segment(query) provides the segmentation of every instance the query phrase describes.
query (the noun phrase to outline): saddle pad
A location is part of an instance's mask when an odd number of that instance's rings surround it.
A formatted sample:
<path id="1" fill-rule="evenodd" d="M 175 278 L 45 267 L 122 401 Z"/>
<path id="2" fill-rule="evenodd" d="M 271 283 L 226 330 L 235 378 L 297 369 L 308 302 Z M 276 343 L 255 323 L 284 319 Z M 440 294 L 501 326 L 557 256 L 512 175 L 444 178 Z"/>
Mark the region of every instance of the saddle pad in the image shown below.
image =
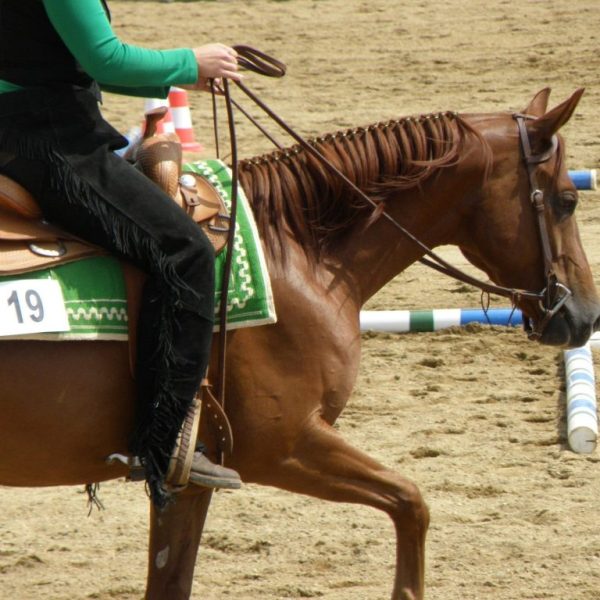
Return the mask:
<path id="1" fill-rule="evenodd" d="M 261 242 L 252 211 L 242 188 L 238 185 L 238 201 L 232 263 L 232 269 L 227 300 L 227 330 L 273 323 L 277 321 L 269 275 Z M 231 213 L 231 200 L 232 178 L 230 169 L 220 160 L 213 159 L 184 164 L 183 171 L 196 173 L 207 179 L 216 189 L 222 197 L 227 208 Z M 215 318 L 218 322 L 221 297 L 222 276 L 226 257 L 226 249 L 216 259 Z"/>
<path id="2" fill-rule="evenodd" d="M 0 282 L 45 279 L 58 281 L 62 291 L 70 330 L 50 333 L 35 333 L 19 336 L 7 336 L 3 339 L 14 339 L 63 340 L 82 340 L 86 339 L 109 340 L 128 340 L 128 319 L 125 284 L 119 261 L 113 257 L 104 256 L 88 258 L 46 269 L 22 274 L 1 277 Z"/>
<path id="3" fill-rule="evenodd" d="M 0 282 L 34 279 L 53 279 L 61 284 L 70 330 L 50 333 L 37 333 L 17 336 L 22 339 L 57 340 L 126 340 L 128 336 L 128 321 L 125 285 L 119 261 L 112 257 L 104 256 L 83 259 L 48 269 L 0 278 Z M 252 212 L 241 188 L 238 191 L 238 206 L 231 279 L 227 301 L 228 329 L 262 325 L 276 322 L 276 318 L 270 282 L 262 248 Z M 184 164 L 184 171 L 197 173 L 207 178 L 223 196 L 225 204 L 230 208 L 231 202 L 231 173 L 225 164 L 217 159 Z M 222 274 L 225 258 L 225 250 L 216 258 L 216 304 L 215 319 L 218 319 Z M 15 338 L 7 335 L 4 339 Z"/>

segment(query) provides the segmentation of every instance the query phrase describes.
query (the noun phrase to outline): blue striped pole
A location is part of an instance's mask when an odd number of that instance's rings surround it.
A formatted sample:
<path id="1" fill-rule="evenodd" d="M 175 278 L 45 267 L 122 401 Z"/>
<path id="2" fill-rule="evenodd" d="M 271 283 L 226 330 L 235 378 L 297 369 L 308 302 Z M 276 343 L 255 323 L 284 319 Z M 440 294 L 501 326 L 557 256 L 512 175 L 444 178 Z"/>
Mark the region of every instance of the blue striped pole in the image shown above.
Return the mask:
<path id="1" fill-rule="evenodd" d="M 360 311 L 360 327 L 362 331 L 376 331 L 401 333 L 410 332 L 431 332 L 453 326 L 463 326 L 469 323 L 476 323 L 506 326 L 519 326 L 523 324 L 522 312 L 518 309 L 500 308 L 486 310 L 480 309 L 449 309 Z M 589 341 L 591 347 L 600 347 L 600 331 L 592 334 Z"/>
<path id="2" fill-rule="evenodd" d="M 482 309 L 444 309 L 422 310 L 360 311 L 360 324 L 361 330 L 384 331 L 400 333 L 407 332 L 426 332 L 435 331 L 453 326 L 463 326 L 469 323 L 477 323 L 508 326 L 518 326 L 522 324 L 522 315 L 519 309 L 499 308 L 486 311 Z"/>
<path id="3" fill-rule="evenodd" d="M 362 331 L 376 331 L 401 333 L 410 332 L 430 332 L 453 326 L 463 326 L 474 322 L 478 323 L 505 326 L 520 326 L 523 322 L 522 313 L 519 309 L 503 308 L 494 308 L 487 311 L 480 309 L 449 309 L 360 311 L 360 327 Z M 589 342 L 591 347 L 600 347 L 600 332 L 595 332 L 590 338 Z"/>
<path id="4" fill-rule="evenodd" d="M 569 170 L 569 175 L 576 188 L 580 190 L 597 190 L 597 169 L 589 169 L 587 170 Z"/>

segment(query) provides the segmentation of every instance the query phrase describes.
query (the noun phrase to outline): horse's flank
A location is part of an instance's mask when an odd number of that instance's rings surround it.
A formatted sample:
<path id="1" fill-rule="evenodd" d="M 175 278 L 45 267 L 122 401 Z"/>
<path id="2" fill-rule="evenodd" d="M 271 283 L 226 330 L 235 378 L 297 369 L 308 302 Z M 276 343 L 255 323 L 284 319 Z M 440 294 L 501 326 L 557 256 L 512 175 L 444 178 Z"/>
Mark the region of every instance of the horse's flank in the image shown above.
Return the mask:
<path id="1" fill-rule="evenodd" d="M 286 257 L 286 230 L 290 232 L 312 261 L 318 261 L 337 238 L 373 209 L 369 204 L 300 146 L 288 148 L 240 162 L 240 179 L 252 205 L 262 239 L 273 256 Z M 481 135 L 456 113 L 444 112 L 417 117 L 409 117 L 338 132 L 313 139 L 309 142 L 353 183 L 377 203 L 384 203 L 395 193 L 417 187 L 442 169 L 456 165 L 463 158 L 466 138 L 469 133 L 479 140 L 486 162 L 490 155 L 489 147 Z"/>

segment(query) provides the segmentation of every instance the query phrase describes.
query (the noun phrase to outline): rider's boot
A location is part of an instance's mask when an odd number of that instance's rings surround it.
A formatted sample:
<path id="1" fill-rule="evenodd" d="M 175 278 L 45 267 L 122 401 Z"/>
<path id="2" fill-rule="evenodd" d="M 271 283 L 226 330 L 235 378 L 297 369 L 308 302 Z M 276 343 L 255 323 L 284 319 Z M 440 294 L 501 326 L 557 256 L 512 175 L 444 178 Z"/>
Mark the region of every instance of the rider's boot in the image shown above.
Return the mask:
<path id="1" fill-rule="evenodd" d="M 188 482 L 202 487 L 232 489 L 239 489 L 242 483 L 239 474 L 233 469 L 211 462 L 201 449 L 197 449 L 194 454 Z"/>
<path id="2" fill-rule="evenodd" d="M 216 488 L 239 489 L 242 483 L 239 474 L 233 469 L 212 462 L 206 455 L 206 449 L 203 444 L 196 442 L 199 428 L 201 399 L 198 393 L 189 410 L 180 432 L 165 481 L 170 488 L 176 490 L 190 483 L 203 487 Z"/>

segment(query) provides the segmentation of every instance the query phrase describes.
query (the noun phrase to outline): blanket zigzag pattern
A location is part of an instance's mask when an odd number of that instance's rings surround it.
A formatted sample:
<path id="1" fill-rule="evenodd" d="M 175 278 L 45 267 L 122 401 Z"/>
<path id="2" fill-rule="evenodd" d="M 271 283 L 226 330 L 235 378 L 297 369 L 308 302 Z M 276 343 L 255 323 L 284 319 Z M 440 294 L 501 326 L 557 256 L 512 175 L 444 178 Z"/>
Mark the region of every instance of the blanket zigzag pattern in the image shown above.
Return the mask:
<path id="1" fill-rule="evenodd" d="M 128 322 L 128 316 L 126 308 L 122 308 L 118 309 L 113 307 L 109 309 L 105 307 L 98 308 L 96 307 L 91 307 L 89 308 L 79 308 L 75 309 L 71 308 L 67 308 L 67 313 L 70 319 L 77 321 L 82 319 L 86 321 L 96 320 L 101 321 L 105 318 L 111 321 L 115 319 L 118 321 Z"/>

